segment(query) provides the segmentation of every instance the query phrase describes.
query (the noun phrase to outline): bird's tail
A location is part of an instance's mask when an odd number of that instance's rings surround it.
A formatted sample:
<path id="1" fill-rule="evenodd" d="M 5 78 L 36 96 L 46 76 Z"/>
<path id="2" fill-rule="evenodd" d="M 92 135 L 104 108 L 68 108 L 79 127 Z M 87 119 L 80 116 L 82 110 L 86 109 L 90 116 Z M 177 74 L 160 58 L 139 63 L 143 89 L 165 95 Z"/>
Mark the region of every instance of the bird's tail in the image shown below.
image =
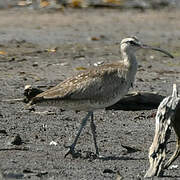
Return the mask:
<path id="1" fill-rule="evenodd" d="M 27 104 L 25 108 L 25 109 L 29 110 L 33 110 L 34 109 L 32 105 L 34 104 L 33 98 L 39 94 L 43 92 L 43 90 L 36 88 L 35 88 L 30 85 L 26 85 L 24 91 L 24 95 L 25 97 L 23 101 Z"/>
<path id="2" fill-rule="evenodd" d="M 26 85 L 24 90 L 24 94 L 25 98 L 24 97 L 24 102 L 28 104 L 28 106 L 32 105 L 32 99 L 37 95 L 43 92 L 43 90 L 36 88 L 34 88 L 30 85 Z"/>

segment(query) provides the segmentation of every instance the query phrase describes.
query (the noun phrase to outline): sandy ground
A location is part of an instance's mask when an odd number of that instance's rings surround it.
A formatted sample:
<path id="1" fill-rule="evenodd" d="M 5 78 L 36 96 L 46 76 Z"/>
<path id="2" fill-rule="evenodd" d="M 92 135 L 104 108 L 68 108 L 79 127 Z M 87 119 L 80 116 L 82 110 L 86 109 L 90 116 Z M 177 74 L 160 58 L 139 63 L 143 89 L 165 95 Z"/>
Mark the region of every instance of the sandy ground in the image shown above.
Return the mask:
<path id="1" fill-rule="evenodd" d="M 155 91 L 162 95 L 170 95 L 173 82 L 179 85 L 180 79 L 179 75 L 180 71 L 180 11 L 173 9 L 168 9 L 152 11 L 150 10 L 143 12 L 135 10 L 127 11 L 123 10 L 101 9 L 86 9 L 76 10 L 68 9 L 63 12 L 49 12 L 18 9 L 19 10 L 8 10 L 0 11 L 0 100 L 19 98 L 23 97 L 24 86 L 28 84 L 39 87 L 43 89 L 53 86 L 70 76 L 76 74 L 80 71 L 91 66 L 95 63 L 102 62 L 106 63 L 120 58 L 119 47 L 118 43 L 124 38 L 130 36 L 135 35 L 148 44 L 166 49 L 174 55 L 176 59 L 170 59 L 157 52 L 147 51 L 141 51 L 137 53 L 137 57 L 139 64 L 135 85 L 133 91 Z M 100 153 L 107 158 L 101 160 L 86 158 L 87 152 L 94 152 L 94 150 L 89 123 L 84 130 L 76 148 L 81 151 L 83 158 L 74 159 L 70 157 L 64 158 L 66 151 L 65 145 L 69 145 L 75 136 L 82 118 L 85 116 L 85 112 L 62 111 L 53 107 L 37 107 L 35 112 L 30 112 L 24 109 L 26 104 L 19 102 L 4 102 L 0 101 L 0 168 L 3 173 L 15 179 L 31 179 L 35 180 L 44 179 L 54 180 L 73 179 L 94 179 L 103 180 L 116 179 L 116 173 L 118 170 L 125 179 L 142 179 L 149 166 L 148 159 L 148 149 L 152 142 L 154 134 L 155 121 L 154 116 L 156 109 L 140 111 L 102 110 L 95 112 L 95 120 L 97 127 L 98 144 L 100 148 Z M 166 170 L 162 179 L 180 179 L 180 158 L 173 164 L 178 165 L 178 168 Z M 12 138 L 18 134 L 22 139 L 23 143 L 17 146 L 11 145 Z M 140 151 L 128 154 L 121 144 L 139 149 Z M 171 154 L 175 145 L 175 137 L 172 133 L 172 138 L 169 144 L 168 155 Z M 49 114 L 38 114 L 39 110 L 40 112 L 49 111 Z M 49 145 L 53 141 L 57 142 L 57 145 Z M 20 150 L 13 150 L 16 146 Z"/>

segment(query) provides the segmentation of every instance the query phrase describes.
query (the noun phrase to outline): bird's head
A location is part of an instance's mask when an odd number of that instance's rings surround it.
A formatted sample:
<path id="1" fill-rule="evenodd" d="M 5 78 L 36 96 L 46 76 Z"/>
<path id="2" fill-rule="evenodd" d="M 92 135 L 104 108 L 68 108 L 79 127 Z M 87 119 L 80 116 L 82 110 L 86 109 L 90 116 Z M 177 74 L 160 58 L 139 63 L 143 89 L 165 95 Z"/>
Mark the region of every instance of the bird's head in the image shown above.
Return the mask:
<path id="1" fill-rule="evenodd" d="M 129 37 L 131 38 L 126 38 L 122 40 L 120 46 L 122 54 L 124 52 L 129 53 L 133 53 L 135 52 L 139 49 L 149 49 L 161 52 L 172 58 L 174 58 L 170 53 L 165 50 L 158 48 L 157 48 L 150 46 L 147 45 L 142 43 L 142 42 L 139 41 L 137 37 Z"/>
<path id="2" fill-rule="evenodd" d="M 126 53 L 130 52 L 134 52 L 141 48 L 141 42 L 136 38 L 138 37 L 129 37 L 131 38 L 126 38 L 121 41 L 120 47 L 122 52 L 128 52 Z"/>

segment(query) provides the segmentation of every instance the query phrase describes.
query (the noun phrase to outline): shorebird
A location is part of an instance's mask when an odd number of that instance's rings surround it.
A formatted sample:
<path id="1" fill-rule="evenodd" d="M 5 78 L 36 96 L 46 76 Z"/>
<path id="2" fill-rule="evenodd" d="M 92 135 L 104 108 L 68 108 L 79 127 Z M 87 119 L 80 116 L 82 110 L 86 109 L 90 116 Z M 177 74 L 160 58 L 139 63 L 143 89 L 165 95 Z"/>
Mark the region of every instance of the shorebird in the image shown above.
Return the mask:
<path id="1" fill-rule="evenodd" d="M 135 52 L 140 49 L 149 49 L 161 52 L 172 58 L 174 57 L 166 51 L 159 48 L 155 48 L 144 44 L 139 41 L 136 37 L 130 37 L 122 40 L 120 44 L 120 48 L 122 56 L 122 60 L 113 63 L 91 68 L 86 71 L 79 74 L 62 82 L 56 86 L 33 97 L 29 104 L 30 105 L 36 104 L 44 106 L 55 106 L 67 110 L 86 111 L 87 115 L 83 119 L 80 126 L 79 130 L 72 144 L 68 146 L 69 150 L 65 155 L 65 158 L 69 153 L 74 157 L 76 157 L 75 147 L 82 130 L 86 125 L 88 119 L 91 118 L 90 125 L 94 142 L 95 149 L 97 157 L 99 157 L 99 151 L 98 146 L 96 140 L 96 127 L 94 122 L 93 113 L 95 110 L 104 108 L 112 105 L 119 101 L 124 95 L 126 95 L 129 89 L 133 85 L 138 66 L 135 55 Z"/>

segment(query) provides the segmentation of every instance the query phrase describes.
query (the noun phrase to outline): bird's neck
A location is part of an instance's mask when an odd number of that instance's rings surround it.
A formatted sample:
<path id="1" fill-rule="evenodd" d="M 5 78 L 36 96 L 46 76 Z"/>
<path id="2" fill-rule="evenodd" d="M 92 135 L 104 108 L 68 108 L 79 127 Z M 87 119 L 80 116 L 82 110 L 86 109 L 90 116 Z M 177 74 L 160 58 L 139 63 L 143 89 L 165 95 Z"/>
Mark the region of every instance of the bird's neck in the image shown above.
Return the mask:
<path id="1" fill-rule="evenodd" d="M 129 53 L 125 52 L 120 52 L 122 53 L 122 57 L 125 65 L 129 68 L 132 69 L 130 68 L 135 69 L 137 69 L 137 63 L 136 58 L 134 53 L 127 52 Z"/>

